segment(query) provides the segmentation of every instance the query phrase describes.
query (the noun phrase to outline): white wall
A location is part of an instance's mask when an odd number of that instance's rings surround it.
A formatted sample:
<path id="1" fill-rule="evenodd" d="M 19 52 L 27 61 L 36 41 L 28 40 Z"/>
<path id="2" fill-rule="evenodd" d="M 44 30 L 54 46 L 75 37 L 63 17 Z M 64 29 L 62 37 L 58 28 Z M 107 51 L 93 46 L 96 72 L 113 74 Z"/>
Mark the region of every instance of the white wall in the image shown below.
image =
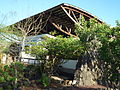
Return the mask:
<path id="1" fill-rule="evenodd" d="M 74 69 L 76 69 L 76 65 L 78 61 L 79 60 L 68 60 L 67 62 L 60 65 L 61 66 L 65 68 Z"/>
<path id="2" fill-rule="evenodd" d="M 2 62 L 0 63 L 6 64 L 7 59 L 7 55 L 5 54 L 3 54 Z"/>

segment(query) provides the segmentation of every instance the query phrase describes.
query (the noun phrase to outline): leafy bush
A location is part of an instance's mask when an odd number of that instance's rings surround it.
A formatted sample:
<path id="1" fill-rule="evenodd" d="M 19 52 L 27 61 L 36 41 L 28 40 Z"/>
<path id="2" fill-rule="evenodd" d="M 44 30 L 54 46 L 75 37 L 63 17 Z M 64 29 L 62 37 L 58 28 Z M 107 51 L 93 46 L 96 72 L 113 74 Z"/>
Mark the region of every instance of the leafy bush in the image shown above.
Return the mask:
<path id="1" fill-rule="evenodd" d="M 103 75 L 102 77 L 105 82 L 107 82 L 107 84 L 112 85 L 115 87 L 118 87 L 120 79 L 120 71 L 119 73 L 120 69 L 120 25 L 119 27 L 120 23 L 119 25 L 117 22 L 118 26 L 111 28 L 109 28 L 111 27 L 105 24 L 98 23 L 93 19 L 89 20 L 91 21 L 86 21 L 84 20 L 86 19 L 82 18 L 81 22 L 77 24 L 76 25 L 76 33 L 78 36 L 82 44 L 83 46 L 84 44 L 84 53 L 88 52 L 90 54 L 91 54 L 91 58 L 92 56 L 96 57 L 96 59 L 100 61 L 101 63 L 102 61 L 101 67 L 100 65 L 102 72 L 103 70 Z M 92 55 L 90 52 L 92 51 L 94 51 L 96 52 Z"/>
<path id="2" fill-rule="evenodd" d="M 15 88 L 13 87 L 17 88 L 18 85 L 17 82 L 24 78 L 24 72 L 23 74 L 24 66 L 24 65 L 19 62 L 15 62 L 17 63 L 13 63 L 10 65 L 6 65 L 1 68 L 0 69 L 0 83 L 4 85 L 1 87 L 6 88 L 7 88 L 6 86 L 7 84 L 8 88 Z"/>
<path id="3" fill-rule="evenodd" d="M 119 73 L 120 67 L 120 27 L 117 26 L 117 27 L 112 28 L 112 29 L 109 34 L 104 41 L 105 42 L 101 44 L 103 44 L 101 48 L 100 49 L 100 54 L 102 61 L 103 59 L 105 63 L 106 62 L 104 66 L 104 75 L 105 75 L 107 80 L 109 84 L 113 84 L 114 86 L 115 87 L 119 85 L 120 77 L 120 71 Z"/>
<path id="4" fill-rule="evenodd" d="M 50 81 L 48 75 L 44 73 L 42 73 L 42 75 L 40 79 L 38 80 L 37 81 L 42 83 L 44 87 L 48 86 L 50 83 Z"/>
<path id="5" fill-rule="evenodd" d="M 59 64 L 63 63 L 63 60 L 61 59 L 77 59 L 79 57 L 83 50 L 83 48 L 79 40 L 80 39 L 69 37 L 70 38 L 65 38 L 58 37 L 54 38 L 49 38 L 43 41 L 38 43 L 37 45 L 36 43 L 29 49 L 31 49 L 29 53 L 31 53 L 31 55 L 36 56 L 37 59 L 40 60 L 41 64 L 41 69 L 42 71 L 40 72 L 44 73 L 49 74 L 49 75 L 53 73 L 55 69 Z"/>

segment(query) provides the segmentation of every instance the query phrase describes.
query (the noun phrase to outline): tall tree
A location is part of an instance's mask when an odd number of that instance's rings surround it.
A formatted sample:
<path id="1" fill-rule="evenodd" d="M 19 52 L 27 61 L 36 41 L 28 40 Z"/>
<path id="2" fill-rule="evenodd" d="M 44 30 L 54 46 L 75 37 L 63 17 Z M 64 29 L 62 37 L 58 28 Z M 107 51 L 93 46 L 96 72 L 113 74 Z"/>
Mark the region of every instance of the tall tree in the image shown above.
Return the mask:
<path id="1" fill-rule="evenodd" d="M 102 74 L 101 66 L 102 66 L 101 60 L 100 62 L 99 58 L 99 54 L 98 51 L 102 44 L 100 40 L 101 39 L 105 39 L 107 32 L 111 31 L 110 30 L 109 26 L 108 26 L 104 24 L 99 24 L 96 20 L 92 19 L 89 21 L 85 21 L 85 20 L 83 17 L 80 22 L 76 24 L 76 33 L 78 36 L 80 40 L 84 46 L 85 47 L 84 52 L 79 58 L 76 70 L 75 77 L 76 82 L 77 80 L 76 84 L 77 86 L 86 85 L 93 85 L 97 84 L 97 79 L 98 81 Z M 82 29 L 81 27 L 82 25 Z"/>
<path id="2" fill-rule="evenodd" d="M 25 50 L 25 47 L 26 37 L 32 35 L 33 36 L 39 34 L 40 34 L 41 30 L 43 30 L 47 22 L 50 17 L 50 15 L 46 18 L 48 19 L 43 20 L 44 14 L 45 13 L 41 13 L 41 14 L 36 15 L 25 19 L 15 24 L 14 23 L 14 28 L 18 29 L 21 33 L 22 36 L 20 37 L 22 38 L 21 41 L 21 51 L 19 56 L 19 60 L 22 56 L 22 52 L 26 51 Z"/>

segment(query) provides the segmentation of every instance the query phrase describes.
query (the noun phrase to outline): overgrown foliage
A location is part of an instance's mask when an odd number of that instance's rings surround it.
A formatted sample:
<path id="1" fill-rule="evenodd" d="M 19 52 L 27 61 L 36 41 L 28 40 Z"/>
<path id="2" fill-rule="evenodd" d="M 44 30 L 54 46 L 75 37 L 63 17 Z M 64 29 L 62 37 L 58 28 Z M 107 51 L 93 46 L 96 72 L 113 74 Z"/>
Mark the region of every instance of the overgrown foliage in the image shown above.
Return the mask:
<path id="1" fill-rule="evenodd" d="M 102 47 L 100 49 L 100 53 L 99 51 L 102 61 L 103 59 L 105 63 L 104 68 L 104 75 L 105 75 L 107 80 L 109 84 L 113 84 L 114 86 L 115 87 L 119 85 L 120 79 L 120 27 L 118 26 L 114 28 L 113 28 L 110 30 L 109 31 L 108 36 L 107 34 L 102 44 Z"/>
<path id="2" fill-rule="evenodd" d="M 40 42 L 36 44 L 36 43 L 32 45 L 31 49 L 29 49 L 28 53 L 32 53 L 30 54 L 34 56 L 41 62 L 41 69 L 43 73 L 51 74 L 59 64 L 62 63 L 62 59 L 77 59 L 81 57 L 85 59 L 82 59 L 81 63 L 87 63 L 91 62 L 93 60 L 97 60 L 98 64 L 99 64 L 98 68 L 101 69 L 102 75 L 103 76 L 97 78 L 101 80 L 104 80 L 107 85 L 114 85 L 114 87 L 118 87 L 119 82 L 120 78 L 119 79 L 120 67 L 120 59 L 119 61 L 120 55 L 120 29 L 119 24 L 117 27 L 111 28 L 108 25 L 99 23 L 94 19 L 92 19 L 89 21 L 85 21 L 85 20 L 83 17 L 80 22 L 76 24 L 76 30 L 75 28 L 76 34 L 79 38 L 71 38 L 73 37 L 67 38 L 60 37 L 52 38 L 46 38 L 46 40 Z M 91 65 L 93 64 L 91 64 L 89 66 L 93 68 L 95 67 L 90 66 Z"/>
<path id="3" fill-rule="evenodd" d="M 66 38 L 61 37 L 51 38 L 46 38 L 46 40 L 35 43 L 34 42 L 30 48 L 26 48 L 27 52 L 36 57 L 40 62 L 40 72 L 41 78 L 39 81 L 43 83 L 44 87 L 45 86 L 49 85 L 48 81 L 49 81 L 48 75 L 51 75 L 54 71 L 56 67 L 57 70 L 57 66 L 62 63 L 63 63 L 62 60 L 65 59 L 77 59 L 81 57 L 86 59 L 82 59 L 85 61 L 81 61 L 81 63 L 85 62 L 86 63 L 93 60 L 97 60 L 101 62 L 100 64 L 101 64 L 100 68 L 102 72 L 103 73 L 101 78 L 109 85 L 114 85 L 112 86 L 117 87 L 119 86 L 120 78 L 120 25 L 118 21 L 117 20 L 117 24 L 118 26 L 111 28 L 108 25 L 99 23 L 96 20 L 92 19 L 90 21 L 86 21 L 84 20 L 86 19 L 82 18 L 79 23 L 78 22 L 75 26 L 76 35 L 79 37 L 77 38 L 70 37 Z M 14 63 L 9 66 L 5 66 L 0 68 L 0 83 L 9 82 L 10 85 L 14 83 L 14 84 L 22 78 L 23 78 L 23 73 L 22 73 L 24 68 L 21 64 L 17 63 Z M 0 37 L 2 42 L 5 40 L 9 40 L 12 41 L 19 40 L 13 34 L 20 36 L 22 34 L 18 32 L 16 32 L 16 29 L 11 27 L 6 27 L 4 28 L 0 28 L 0 35 L 3 37 Z M 0 49 L 3 51 L 5 51 L 1 49 L 3 49 L 4 43 L 1 43 L 0 45 Z M 29 32 L 33 30 L 29 30 L 30 28 L 28 29 L 28 33 Z M 27 35 L 25 32 L 25 34 L 26 34 L 24 39 L 28 36 Z M 25 45 L 25 40 L 22 41 Z M 24 33 L 24 29 L 20 29 L 23 31 Z M 54 32 L 55 33 L 50 33 L 52 34 L 56 33 Z M 29 26 L 28 24 L 27 28 Z M 86 58 L 87 56 L 87 60 Z"/>
<path id="4" fill-rule="evenodd" d="M 82 44 L 85 46 L 84 51 L 83 57 L 85 57 L 87 54 L 87 58 L 89 55 L 89 59 L 86 60 L 92 60 L 96 59 L 101 62 L 102 62 L 101 67 L 100 67 L 103 72 L 102 78 L 107 84 L 108 85 L 114 85 L 114 87 L 118 87 L 120 79 L 120 71 L 119 73 L 120 67 L 120 28 L 119 24 L 117 23 L 118 26 L 117 26 L 113 28 L 109 28 L 111 27 L 105 24 L 98 23 L 94 20 L 92 19 L 89 21 L 85 21 L 83 17 L 81 21 L 81 22 L 77 24 L 76 25 L 76 33 L 78 36 Z"/>
<path id="5" fill-rule="evenodd" d="M 17 83 L 24 79 L 24 72 L 23 72 L 25 68 L 24 65 L 19 62 L 15 62 L 17 63 L 13 63 L 10 65 L 1 65 L 0 70 L 0 82 L 1 86 L 0 87 L 2 86 L 3 89 L 14 89 L 19 87 L 20 86 L 22 85 L 19 83 Z"/>
<path id="6" fill-rule="evenodd" d="M 33 56 L 37 56 L 35 57 L 42 62 L 41 66 L 43 67 L 43 72 L 52 73 L 53 73 L 53 71 L 55 68 L 56 66 L 56 69 L 58 65 L 64 62 L 62 62 L 63 60 L 61 59 L 77 59 L 78 57 L 82 52 L 83 48 L 80 43 L 79 39 L 70 37 L 71 38 L 65 38 L 57 37 L 55 38 L 48 38 L 45 40 L 41 42 L 41 40 L 38 44 L 32 45 L 30 52 Z"/>

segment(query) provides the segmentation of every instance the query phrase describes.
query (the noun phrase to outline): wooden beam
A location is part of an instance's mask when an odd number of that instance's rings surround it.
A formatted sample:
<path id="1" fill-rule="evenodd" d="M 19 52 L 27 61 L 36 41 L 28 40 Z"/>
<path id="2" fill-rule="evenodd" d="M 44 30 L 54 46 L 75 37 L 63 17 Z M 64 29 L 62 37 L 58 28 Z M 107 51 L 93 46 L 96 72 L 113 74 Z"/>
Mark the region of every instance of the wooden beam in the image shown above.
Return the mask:
<path id="1" fill-rule="evenodd" d="M 81 11 L 76 10 L 68 7 L 63 7 L 66 9 L 70 9 L 68 10 L 74 11 L 83 15 L 90 18 L 95 18 L 92 16 L 90 16 L 86 14 Z"/>
<path id="2" fill-rule="evenodd" d="M 61 7 L 70 19 L 76 24 L 79 23 L 75 21 L 73 17 L 69 14 L 63 6 L 61 6 Z M 81 25 L 79 26 L 82 28 L 83 28 Z"/>
<path id="3" fill-rule="evenodd" d="M 71 14 L 71 10 L 69 10 L 69 14 Z"/>
<path id="4" fill-rule="evenodd" d="M 83 18 L 82 17 L 81 13 L 80 15 L 79 13 L 79 19 Z"/>
<path id="5" fill-rule="evenodd" d="M 77 21 L 81 24 L 82 15 L 80 13 L 79 15 L 79 21 Z"/>
<path id="6" fill-rule="evenodd" d="M 73 10 L 72 13 L 76 21 L 78 22 L 78 20 Z"/>
<path id="7" fill-rule="evenodd" d="M 62 28 L 51 21 L 50 22 L 51 24 L 59 30 L 64 33 L 70 36 L 76 37 L 78 37 L 74 35 L 68 32 L 67 32 L 64 30 Z"/>
<path id="8" fill-rule="evenodd" d="M 68 32 L 71 33 L 71 27 L 70 29 L 67 27 L 65 27 Z"/>
<path id="9" fill-rule="evenodd" d="M 77 23 L 71 15 L 67 12 L 63 6 L 61 6 L 61 7 L 68 17 L 75 23 Z"/>

